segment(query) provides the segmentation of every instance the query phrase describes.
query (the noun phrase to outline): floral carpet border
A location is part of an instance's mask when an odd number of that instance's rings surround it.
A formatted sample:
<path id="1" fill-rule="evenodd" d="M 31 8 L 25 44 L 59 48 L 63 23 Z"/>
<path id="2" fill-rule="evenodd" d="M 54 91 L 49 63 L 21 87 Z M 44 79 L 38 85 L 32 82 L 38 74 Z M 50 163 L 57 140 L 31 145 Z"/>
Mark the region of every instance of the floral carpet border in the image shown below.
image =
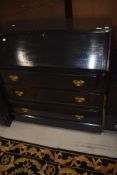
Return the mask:
<path id="1" fill-rule="evenodd" d="M 117 159 L 103 156 L 92 155 L 84 153 L 79 152 L 69 151 L 61 149 L 53 148 L 45 146 L 29 143 L 22 141 L 16 140 L 0 137 L 0 175 L 99 175 L 103 174 L 108 175 L 117 175 Z"/>

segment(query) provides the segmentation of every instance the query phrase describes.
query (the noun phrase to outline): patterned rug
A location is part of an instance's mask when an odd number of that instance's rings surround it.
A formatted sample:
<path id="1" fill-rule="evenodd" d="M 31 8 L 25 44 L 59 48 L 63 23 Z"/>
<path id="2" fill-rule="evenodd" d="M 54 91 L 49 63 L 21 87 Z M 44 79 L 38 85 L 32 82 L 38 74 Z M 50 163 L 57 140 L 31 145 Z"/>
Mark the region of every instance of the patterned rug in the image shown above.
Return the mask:
<path id="1" fill-rule="evenodd" d="M 18 141 L 10 139 L 8 139 L 0 137 L 0 175 L 103 175 L 101 174 L 110 175 L 117 175 L 117 159 L 106 157 L 93 155 L 82 153 L 70 151 L 59 149 L 52 148 L 39 145 L 28 143 L 22 141 Z"/>

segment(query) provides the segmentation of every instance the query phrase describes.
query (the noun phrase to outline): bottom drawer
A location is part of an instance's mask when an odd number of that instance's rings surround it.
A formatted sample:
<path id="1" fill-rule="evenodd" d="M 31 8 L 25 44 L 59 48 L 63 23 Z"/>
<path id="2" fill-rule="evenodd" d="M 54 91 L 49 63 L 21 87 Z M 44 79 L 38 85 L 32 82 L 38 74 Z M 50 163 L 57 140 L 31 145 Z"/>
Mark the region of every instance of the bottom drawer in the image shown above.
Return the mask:
<path id="1" fill-rule="evenodd" d="M 23 115 L 14 114 L 14 119 L 19 121 L 28 122 L 39 124 L 52 126 L 65 128 L 77 130 L 89 131 L 90 132 L 101 132 L 102 130 L 102 126 L 99 124 L 91 124 L 79 123 L 72 121 L 68 121 L 64 122 L 64 120 L 57 119 L 53 119 L 49 118 L 46 119 L 42 117 Z"/>
<path id="2" fill-rule="evenodd" d="M 56 105 L 52 104 L 34 103 L 25 103 L 11 102 L 12 107 L 12 111 L 15 113 L 23 115 L 36 116 L 38 117 L 39 116 L 46 118 L 61 119 L 65 121 L 71 121 L 84 123 L 97 124 L 102 124 L 103 111 L 98 109 L 84 108 L 78 107 L 74 107 L 70 105 Z"/>

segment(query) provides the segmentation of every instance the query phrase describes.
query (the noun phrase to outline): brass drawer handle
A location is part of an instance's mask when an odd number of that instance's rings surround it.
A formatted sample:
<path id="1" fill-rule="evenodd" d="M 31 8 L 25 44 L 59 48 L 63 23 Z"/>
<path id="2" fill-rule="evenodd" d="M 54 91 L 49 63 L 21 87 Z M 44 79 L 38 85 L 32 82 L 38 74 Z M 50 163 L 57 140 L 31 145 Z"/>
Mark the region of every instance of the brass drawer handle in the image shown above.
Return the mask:
<path id="1" fill-rule="evenodd" d="M 85 98 L 83 97 L 74 97 L 75 101 L 79 103 L 81 103 L 85 102 Z"/>
<path id="2" fill-rule="evenodd" d="M 20 97 L 24 95 L 24 93 L 25 92 L 16 90 L 15 93 L 16 95 Z"/>
<path id="3" fill-rule="evenodd" d="M 76 118 L 74 119 L 81 120 L 85 118 L 84 115 L 75 115 L 74 117 Z"/>
<path id="4" fill-rule="evenodd" d="M 9 75 L 9 79 L 12 81 L 17 81 L 19 77 L 16 75 Z"/>
<path id="5" fill-rule="evenodd" d="M 28 108 L 23 107 L 19 109 L 22 110 L 20 111 L 26 113 L 30 110 Z"/>
<path id="6" fill-rule="evenodd" d="M 84 85 L 85 83 L 85 81 L 83 80 L 73 80 L 73 84 L 78 87 L 80 87 Z"/>

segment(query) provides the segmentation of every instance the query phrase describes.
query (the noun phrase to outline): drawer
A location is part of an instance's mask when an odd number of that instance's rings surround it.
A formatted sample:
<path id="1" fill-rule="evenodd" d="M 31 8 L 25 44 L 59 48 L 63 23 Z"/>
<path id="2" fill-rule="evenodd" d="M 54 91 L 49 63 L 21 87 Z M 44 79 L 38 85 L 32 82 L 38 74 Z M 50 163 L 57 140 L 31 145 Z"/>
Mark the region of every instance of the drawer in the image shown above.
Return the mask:
<path id="1" fill-rule="evenodd" d="M 105 79 L 106 81 L 105 75 L 104 73 L 100 73 L 94 74 L 85 72 L 74 74 L 57 73 L 51 72 L 40 71 L 22 70 L 3 70 L 5 71 L 1 71 L 2 78 L 4 82 L 4 83 L 12 85 L 28 86 L 33 87 L 50 88 L 59 89 L 78 90 L 87 89 L 94 90 L 103 91 L 105 86 Z"/>
<path id="2" fill-rule="evenodd" d="M 89 108 L 74 107 L 66 105 L 57 105 L 53 104 L 33 103 L 26 103 L 22 102 L 20 103 L 13 101 L 11 101 L 12 111 L 13 113 L 22 114 L 20 115 L 38 116 L 46 118 L 61 119 L 67 121 L 74 121 L 84 123 L 102 124 L 102 116 L 103 114 L 102 110 L 95 109 Z"/>
<path id="3" fill-rule="evenodd" d="M 103 105 L 103 95 L 94 93 L 84 92 L 79 92 L 81 91 L 76 92 L 72 91 L 68 91 L 52 89 L 46 89 L 34 88 L 30 88 L 14 87 L 8 86 L 6 87 L 7 91 L 8 97 L 15 100 L 21 100 L 32 101 L 44 103 L 59 103 L 66 104 L 79 105 L 83 106 L 86 105 L 91 106 L 95 106 L 99 107 Z"/>
<path id="4" fill-rule="evenodd" d="M 76 130 L 81 130 L 91 132 L 102 132 L 102 125 L 98 124 L 91 124 L 72 121 L 67 121 L 65 122 L 64 120 L 56 119 L 55 120 L 52 118 L 46 118 L 38 116 L 39 117 L 35 116 L 21 115 L 19 113 L 19 115 L 16 113 L 14 113 L 14 119 L 19 121 L 28 122 L 35 123 L 41 125 L 50 125 L 48 126 L 52 125 L 51 126 L 64 128 Z"/>

